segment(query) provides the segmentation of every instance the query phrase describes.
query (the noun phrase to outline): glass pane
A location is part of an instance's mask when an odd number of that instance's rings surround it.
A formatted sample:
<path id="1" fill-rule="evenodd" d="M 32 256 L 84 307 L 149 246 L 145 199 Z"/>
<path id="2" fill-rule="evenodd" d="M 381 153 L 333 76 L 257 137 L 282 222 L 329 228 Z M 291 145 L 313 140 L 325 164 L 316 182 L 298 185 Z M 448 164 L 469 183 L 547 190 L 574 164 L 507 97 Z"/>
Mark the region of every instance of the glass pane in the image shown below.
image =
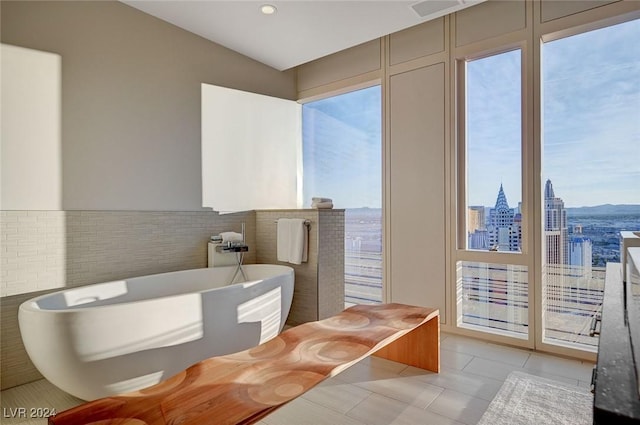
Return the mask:
<path id="1" fill-rule="evenodd" d="M 595 350 L 599 339 L 588 335 L 592 317 L 601 309 L 606 262 L 620 262 L 619 231 L 634 230 L 640 226 L 640 123 L 638 112 L 640 108 L 640 32 L 640 20 L 625 23 L 549 42 L 543 45 L 542 75 L 543 79 L 543 165 L 545 217 L 544 221 L 543 316 L 545 342 Z"/>
<path id="2" fill-rule="evenodd" d="M 345 301 L 347 305 L 359 303 L 379 303 L 382 299 L 382 219 L 381 186 L 382 182 L 381 92 L 380 85 L 369 88 L 303 104 L 303 191 L 304 207 L 310 207 L 312 197 L 332 198 L 335 208 L 345 208 Z"/>
<path id="3" fill-rule="evenodd" d="M 510 336 L 527 338 L 528 326 L 528 271 L 526 266 L 463 261 L 458 261 L 457 266 L 457 279 L 459 311 L 458 326 L 465 327 L 480 327 L 502 333 L 514 333 Z"/>
<path id="4" fill-rule="evenodd" d="M 347 208 L 345 212 L 345 301 L 348 305 L 357 304 L 382 303 L 382 219 L 381 208 Z"/>
<path id="5" fill-rule="evenodd" d="M 516 50 L 466 62 L 466 98 L 467 206 L 467 249 L 499 251 L 521 251 L 522 239 L 521 225 L 522 221 L 521 210 L 521 50 Z"/>

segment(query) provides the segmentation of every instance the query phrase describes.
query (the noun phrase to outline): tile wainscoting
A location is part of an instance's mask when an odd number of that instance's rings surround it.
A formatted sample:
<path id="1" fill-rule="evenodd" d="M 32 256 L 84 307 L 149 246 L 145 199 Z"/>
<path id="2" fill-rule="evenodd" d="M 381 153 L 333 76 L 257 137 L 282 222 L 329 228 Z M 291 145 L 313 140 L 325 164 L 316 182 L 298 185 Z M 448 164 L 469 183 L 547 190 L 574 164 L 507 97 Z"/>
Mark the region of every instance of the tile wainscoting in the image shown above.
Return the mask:
<path id="1" fill-rule="evenodd" d="M 324 319 L 344 310 L 344 210 L 340 209 L 319 210 L 315 209 L 306 209 L 302 210 L 256 210 L 257 263 L 282 264 L 294 267 L 296 279 L 293 302 L 287 323 L 292 326 L 306 322 Z M 277 223 L 278 218 L 302 218 L 310 221 L 309 236 L 309 251 L 308 262 L 297 265 L 277 261 Z"/>
<path id="2" fill-rule="evenodd" d="M 252 211 L 222 215 L 209 211 L 186 212 L 148 211 L 0 211 L 1 244 L 0 257 L 2 295 L 0 299 L 1 327 L 0 335 L 1 353 L 0 388 L 5 389 L 42 378 L 29 359 L 23 347 L 18 326 L 17 313 L 19 305 L 30 298 L 63 288 L 171 271 L 207 267 L 207 242 L 210 236 L 225 231 L 240 231 L 243 221 L 250 250 L 245 257 L 245 263 L 279 263 L 276 259 L 276 220 L 280 217 L 303 217 L 311 220 L 309 262 L 293 266 L 296 272 L 296 290 L 289 323 L 293 325 L 333 315 L 344 308 L 344 210 L 287 210 L 284 216 L 282 211 Z"/>
<path id="3" fill-rule="evenodd" d="M 194 212 L 120 211 L 2 211 L 0 217 L 2 237 L 2 248 L 0 252 L 1 276 L 1 297 L 32 292 L 77 286 L 123 278 L 192 268 L 207 267 L 207 241 L 211 235 L 231 230 L 240 232 L 242 222 L 246 223 L 247 243 L 255 247 L 255 211 L 222 215 L 210 211 Z M 255 252 L 250 251 L 245 258 L 248 263 L 255 262 Z"/>
<path id="4" fill-rule="evenodd" d="M 226 231 L 241 231 L 241 223 L 245 222 L 248 244 L 255 247 L 255 211 L 221 215 L 211 211 L 188 212 L 146 211 L 0 211 L 1 246 L 0 255 L 2 299 L 0 298 L 1 320 L 0 344 L 1 350 L 0 387 L 4 389 L 42 378 L 25 353 L 19 331 L 17 315 L 19 305 L 30 298 L 60 289 L 138 276 L 207 266 L 207 242 L 211 235 Z M 245 257 L 246 263 L 255 263 L 256 254 L 254 250 Z"/>

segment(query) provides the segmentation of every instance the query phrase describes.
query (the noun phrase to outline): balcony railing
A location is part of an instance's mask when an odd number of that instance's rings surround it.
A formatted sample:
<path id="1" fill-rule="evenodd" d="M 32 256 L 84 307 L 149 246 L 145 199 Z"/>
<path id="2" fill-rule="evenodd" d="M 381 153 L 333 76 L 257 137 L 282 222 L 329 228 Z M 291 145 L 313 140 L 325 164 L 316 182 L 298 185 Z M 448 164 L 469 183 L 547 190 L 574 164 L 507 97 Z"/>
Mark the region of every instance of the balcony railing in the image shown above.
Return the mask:
<path id="1" fill-rule="evenodd" d="M 598 338 L 589 336 L 589 330 L 593 316 L 601 311 L 604 291 L 605 267 L 585 267 L 561 265 L 547 265 L 543 273 L 543 317 L 545 342 L 583 345 L 592 348 L 596 348 L 598 344 Z"/>
<path id="2" fill-rule="evenodd" d="M 345 303 L 347 306 L 355 304 L 369 304 L 382 302 L 382 253 L 356 250 L 345 250 Z"/>
<path id="3" fill-rule="evenodd" d="M 521 266 L 460 261 L 458 265 L 458 298 L 461 314 L 459 321 L 460 326 L 483 327 L 491 331 L 527 336 L 528 331 L 528 297 L 529 285 L 527 267 Z M 547 265 L 543 271 L 543 318 L 545 342 L 564 345 L 575 345 L 588 349 L 596 349 L 599 338 L 588 336 L 592 317 L 601 310 L 604 289 L 605 267 L 584 267 L 564 265 Z M 382 302 L 382 253 L 354 250 L 345 250 L 345 305 L 376 303 Z"/>
<path id="4" fill-rule="evenodd" d="M 495 332 L 505 332 L 526 335 L 528 330 L 528 281 L 526 267 L 509 265 L 468 262 L 458 262 L 458 288 L 461 316 L 459 320 L 460 325 L 480 326 Z M 589 336 L 589 330 L 592 318 L 601 308 L 603 296 L 605 268 L 571 266 L 565 265 L 547 265 L 543 273 L 543 318 L 545 342 L 591 349 L 597 347 L 598 338 Z"/>

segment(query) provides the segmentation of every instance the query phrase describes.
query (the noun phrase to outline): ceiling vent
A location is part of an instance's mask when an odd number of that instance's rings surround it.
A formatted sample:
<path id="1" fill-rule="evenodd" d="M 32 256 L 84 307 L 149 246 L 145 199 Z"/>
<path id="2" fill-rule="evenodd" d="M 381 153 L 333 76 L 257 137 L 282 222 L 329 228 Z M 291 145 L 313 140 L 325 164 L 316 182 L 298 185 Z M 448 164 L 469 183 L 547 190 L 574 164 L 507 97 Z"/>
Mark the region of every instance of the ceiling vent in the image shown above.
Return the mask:
<path id="1" fill-rule="evenodd" d="M 429 17 L 442 16 L 444 15 L 460 9 L 464 7 L 464 0 L 426 0 L 412 5 L 411 7 L 417 15 L 423 18 Z"/>

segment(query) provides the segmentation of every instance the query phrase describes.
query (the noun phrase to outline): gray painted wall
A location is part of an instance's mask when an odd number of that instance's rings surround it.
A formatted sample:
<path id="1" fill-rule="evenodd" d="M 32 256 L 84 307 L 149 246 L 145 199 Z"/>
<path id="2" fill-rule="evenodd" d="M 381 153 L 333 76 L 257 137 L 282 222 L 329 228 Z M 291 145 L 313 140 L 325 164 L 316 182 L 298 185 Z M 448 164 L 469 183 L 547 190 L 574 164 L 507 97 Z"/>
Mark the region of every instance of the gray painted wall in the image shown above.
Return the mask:
<path id="1" fill-rule="evenodd" d="M 1 42 L 59 54 L 62 58 L 62 210 L 201 210 L 200 84 L 204 82 L 289 99 L 296 99 L 295 73 L 278 71 L 149 15 L 116 1 L 30 2 L 1 2 Z"/>

